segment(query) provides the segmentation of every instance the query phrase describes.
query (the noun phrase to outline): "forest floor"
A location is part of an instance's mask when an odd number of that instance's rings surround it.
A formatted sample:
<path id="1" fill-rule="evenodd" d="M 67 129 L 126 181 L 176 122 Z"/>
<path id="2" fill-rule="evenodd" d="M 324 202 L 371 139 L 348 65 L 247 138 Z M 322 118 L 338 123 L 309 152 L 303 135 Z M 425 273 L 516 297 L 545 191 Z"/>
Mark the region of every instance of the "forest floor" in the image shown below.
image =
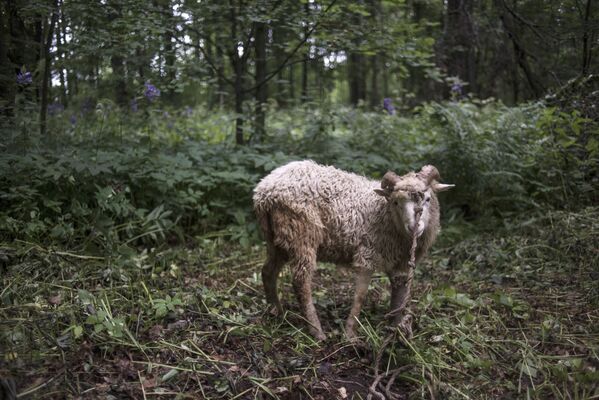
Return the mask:
<path id="1" fill-rule="evenodd" d="M 414 338 L 407 342 L 398 332 L 387 346 L 382 342 L 393 332 L 386 327 L 385 316 L 388 300 L 387 279 L 380 274 L 373 280 L 360 322 L 361 344 L 351 344 L 344 339 L 343 324 L 351 303 L 352 280 L 350 271 L 320 264 L 314 288 L 315 302 L 329 339 L 319 344 L 306 334 L 291 288 L 288 270 L 283 273 L 279 289 L 288 312 L 282 319 L 267 314 L 259 272 L 264 259 L 263 245 L 241 248 L 221 232 L 191 239 L 187 246 L 164 246 L 134 251 L 124 247 L 105 257 L 78 253 L 71 249 L 50 248 L 27 242 L 4 243 L 0 247 L 2 278 L 0 317 L 0 377 L 13 377 L 19 398 L 72 398 L 341 399 L 366 399 L 378 368 L 381 380 L 376 390 L 387 398 L 483 399 L 488 398 L 599 399 L 599 208 L 588 208 L 574 212 L 550 212 L 536 218 L 514 218 L 491 227 L 450 220 L 430 256 L 417 267 L 413 307 L 415 313 Z"/>

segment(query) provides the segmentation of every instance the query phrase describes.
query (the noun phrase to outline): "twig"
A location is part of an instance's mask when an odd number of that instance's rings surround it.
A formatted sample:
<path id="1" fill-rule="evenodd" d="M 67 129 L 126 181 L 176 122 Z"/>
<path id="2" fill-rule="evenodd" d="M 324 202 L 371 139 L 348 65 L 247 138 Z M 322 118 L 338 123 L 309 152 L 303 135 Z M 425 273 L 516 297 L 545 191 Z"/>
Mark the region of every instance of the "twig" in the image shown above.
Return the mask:
<path id="1" fill-rule="evenodd" d="M 25 391 L 18 394 L 17 394 L 16 398 L 22 398 L 27 396 L 41 389 L 49 384 L 61 375 L 64 371 L 60 373 L 60 374 L 53 377 L 47 381 L 39 385 Z"/>
<path id="2" fill-rule="evenodd" d="M 145 390 L 141 377 L 140 371 L 138 370 L 137 372 L 141 388 L 143 397 L 144 399 L 145 400 L 147 399 L 146 396 Z"/>

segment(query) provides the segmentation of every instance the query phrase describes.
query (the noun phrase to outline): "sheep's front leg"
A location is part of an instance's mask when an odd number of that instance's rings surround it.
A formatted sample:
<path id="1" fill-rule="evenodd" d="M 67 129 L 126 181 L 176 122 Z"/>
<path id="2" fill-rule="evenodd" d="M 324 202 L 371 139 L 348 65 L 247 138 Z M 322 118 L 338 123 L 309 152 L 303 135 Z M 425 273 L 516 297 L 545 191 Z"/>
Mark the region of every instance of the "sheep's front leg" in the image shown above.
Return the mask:
<path id="1" fill-rule="evenodd" d="M 301 256 L 297 259 L 292 261 L 293 275 L 293 287 L 301 309 L 302 314 L 309 324 L 310 333 L 318 340 L 325 340 L 326 338 L 321 326 L 312 298 L 312 279 L 316 264 L 316 254 L 306 256 Z"/>
<path id="2" fill-rule="evenodd" d="M 409 306 L 411 299 L 411 288 L 413 275 L 413 271 L 409 269 L 397 271 L 389 275 L 391 286 L 391 293 L 390 310 L 387 316 L 390 316 L 392 325 L 400 327 L 408 337 L 412 337 L 412 315 Z"/>
<path id="3" fill-rule="evenodd" d="M 353 304 L 346 322 L 345 330 L 347 338 L 352 341 L 356 339 L 356 322 L 367 294 L 368 289 L 372 274 L 372 270 L 361 268 L 356 275 L 355 290 Z"/>

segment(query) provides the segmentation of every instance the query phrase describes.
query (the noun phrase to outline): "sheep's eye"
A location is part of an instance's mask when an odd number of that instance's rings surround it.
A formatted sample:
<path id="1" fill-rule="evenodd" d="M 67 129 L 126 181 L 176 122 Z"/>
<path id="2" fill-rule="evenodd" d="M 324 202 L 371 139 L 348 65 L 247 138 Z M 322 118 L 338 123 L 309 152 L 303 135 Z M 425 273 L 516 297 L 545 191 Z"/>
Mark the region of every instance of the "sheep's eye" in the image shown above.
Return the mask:
<path id="1" fill-rule="evenodd" d="M 431 202 L 430 201 L 430 197 L 428 198 L 426 198 L 425 201 L 427 203 Z"/>

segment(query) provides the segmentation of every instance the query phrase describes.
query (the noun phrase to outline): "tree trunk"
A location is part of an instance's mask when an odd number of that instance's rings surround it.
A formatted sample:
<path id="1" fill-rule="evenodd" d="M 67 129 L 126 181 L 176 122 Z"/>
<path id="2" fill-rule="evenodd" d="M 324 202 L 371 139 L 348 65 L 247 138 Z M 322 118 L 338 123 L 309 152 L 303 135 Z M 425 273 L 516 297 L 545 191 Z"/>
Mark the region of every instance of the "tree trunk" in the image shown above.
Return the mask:
<path id="1" fill-rule="evenodd" d="M 225 72 L 225 68 L 223 60 L 224 55 L 223 54 L 223 50 L 221 46 L 217 45 L 216 48 L 216 54 L 217 76 L 218 98 L 219 109 L 222 109 L 225 104 L 225 95 L 226 93 L 225 82 L 223 78 Z"/>
<path id="2" fill-rule="evenodd" d="M 284 51 L 287 35 L 287 30 L 282 26 L 278 25 L 272 28 L 273 36 L 273 44 L 275 65 L 281 65 L 285 59 L 285 51 Z M 274 95 L 278 105 L 282 108 L 284 108 L 288 105 L 289 99 L 289 80 L 285 78 L 285 70 L 284 68 L 277 74 L 276 87 L 276 91 Z"/>
<path id="3" fill-rule="evenodd" d="M 584 76 L 589 73 L 589 69 L 591 58 L 591 51 L 589 47 L 589 21 L 591 14 L 591 0 L 587 0 L 585 10 L 583 25 L 583 34 L 582 41 L 583 45 L 582 54 L 582 75 Z"/>
<path id="4" fill-rule="evenodd" d="M 67 54 L 64 55 L 65 63 L 66 77 L 67 91 L 68 89 L 67 98 L 72 97 L 78 93 L 78 87 L 77 76 L 73 69 L 68 67 L 66 63 L 68 56 Z M 67 31 L 66 33 L 67 23 L 67 18 L 64 12 L 64 3 L 62 0 L 60 3 L 60 10 L 61 22 L 60 27 L 62 39 L 62 43 L 66 46 Z"/>
<path id="5" fill-rule="evenodd" d="M 255 80 L 258 86 L 257 86 L 255 94 L 256 105 L 255 114 L 255 133 L 257 141 L 260 142 L 264 136 L 265 130 L 265 112 L 264 107 L 268 97 L 267 85 L 264 81 L 266 77 L 266 69 L 267 67 L 266 52 L 267 28 L 265 22 L 256 23 L 254 47 L 255 45 L 256 69 Z"/>
<path id="6" fill-rule="evenodd" d="M 0 5 L 0 115 L 9 116 L 13 114 L 13 108 L 15 95 L 16 91 L 15 80 L 16 75 L 12 63 L 8 57 L 8 53 L 11 41 L 10 32 L 10 22 L 7 4 L 3 2 Z"/>
<path id="7" fill-rule="evenodd" d="M 43 77 L 41 89 L 40 116 L 40 136 L 45 136 L 47 129 L 47 111 L 49 94 L 51 82 L 50 83 L 51 73 L 51 56 L 50 51 L 54 29 L 58 16 L 58 0 L 56 0 L 52 11 L 50 23 L 45 34 L 45 44 L 43 49 L 44 59 Z M 47 26 L 47 20 L 45 24 Z"/>
<path id="8" fill-rule="evenodd" d="M 524 73 L 526 79 L 535 98 L 539 98 L 545 90 L 541 82 L 536 78 L 528 61 L 527 54 L 518 36 L 510 15 L 506 10 L 501 0 L 495 0 L 495 5 L 499 12 L 502 25 L 508 36 L 511 40 L 514 50 L 514 54 L 518 64 Z"/>
<path id="9" fill-rule="evenodd" d="M 301 97 L 300 99 L 301 103 L 305 103 L 308 99 L 308 78 L 309 56 L 309 51 L 306 51 L 305 57 L 301 65 L 302 65 L 301 76 Z"/>
<path id="10" fill-rule="evenodd" d="M 59 68 L 59 79 L 61 87 L 61 101 L 65 108 L 68 107 L 67 89 L 66 85 L 65 72 L 64 70 L 65 66 L 65 60 L 63 48 L 62 37 L 62 26 L 65 23 L 63 14 L 62 13 L 62 1 L 59 1 L 59 7 L 57 11 L 61 15 L 57 23 L 58 25 L 55 30 L 56 40 L 56 59 L 60 61 L 58 64 Z"/>
<path id="11" fill-rule="evenodd" d="M 371 57 L 371 81 L 370 100 L 370 104 L 373 109 L 380 108 L 381 104 L 380 90 L 379 87 L 379 56 L 375 55 Z"/>
<path id="12" fill-rule="evenodd" d="M 350 104 L 357 106 L 360 102 L 366 100 L 366 83 L 364 63 L 364 56 L 355 52 L 349 54 L 348 63 L 348 74 L 350 98 Z"/>
<path id="13" fill-rule="evenodd" d="M 243 99 L 244 95 L 243 84 L 243 76 L 244 70 L 243 66 L 244 58 L 238 54 L 238 40 L 237 35 L 238 25 L 236 8 L 231 3 L 230 8 L 231 38 L 230 58 L 234 72 L 234 84 L 235 106 L 236 119 L 235 122 L 235 138 L 238 145 L 244 145 L 243 112 Z M 242 49 L 245 51 L 249 51 L 249 49 Z"/>
<path id="14" fill-rule="evenodd" d="M 170 0 L 161 0 L 160 5 L 165 19 L 164 23 L 166 27 L 164 38 L 164 48 L 163 52 L 164 66 L 164 71 L 168 85 L 167 94 L 172 99 L 174 92 L 174 85 L 176 78 L 176 69 L 175 65 L 176 59 L 176 48 L 173 42 L 173 34 L 171 26 L 173 25 L 173 20 L 172 9 Z"/>
<path id="15" fill-rule="evenodd" d="M 113 73 L 113 86 L 115 101 L 120 107 L 124 108 L 128 106 L 128 98 L 126 78 L 125 73 L 124 60 L 119 51 L 114 51 L 113 49 L 113 53 L 110 60 Z"/>
<path id="16" fill-rule="evenodd" d="M 288 66 L 289 70 L 288 74 L 289 78 L 289 97 L 292 102 L 294 102 L 296 98 L 295 81 L 295 66 L 296 65 L 292 64 Z"/>
<path id="17" fill-rule="evenodd" d="M 306 48 L 302 65 L 301 78 L 302 76 L 301 85 L 301 103 L 305 103 L 308 99 L 308 87 L 310 51 L 310 43 L 306 42 L 305 44 Z M 306 16 L 306 23 L 303 34 L 304 38 L 308 35 L 309 29 L 308 19 L 310 11 L 310 5 L 307 1 L 304 5 L 304 9 Z"/>
<path id="18" fill-rule="evenodd" d="M 445 61 L 448 75 L 460 78 L 460 80 L 469 84 L 469 91 L 476 93 L 476 75 L 475 48 L 474 44 L 476 40 L 471 17 L 473 9 L 473 4 L 472 0 L 447 0 L 447 4 L 444 37 L 444 47 L 447 51 Z"/>

